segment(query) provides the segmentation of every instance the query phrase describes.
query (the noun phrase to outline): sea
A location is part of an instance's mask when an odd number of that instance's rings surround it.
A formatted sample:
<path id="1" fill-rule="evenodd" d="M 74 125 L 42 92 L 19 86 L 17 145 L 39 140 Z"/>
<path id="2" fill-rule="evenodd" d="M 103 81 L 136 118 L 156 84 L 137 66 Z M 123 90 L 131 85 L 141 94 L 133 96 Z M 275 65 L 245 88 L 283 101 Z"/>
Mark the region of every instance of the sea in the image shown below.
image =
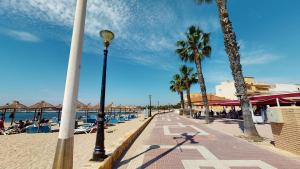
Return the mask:
<path id="1" fill-rule="evenodd" d="M 16 112 L 15 115 L 15 121 L 20 120 L 32 120 L 34 116 L 34 112 Z M 52 119 L 54 117 L 58 118 L 59 112 L 52 111 L 50 112 L 45 111 L 47 112 L 43 112 L 43 118 L 46 119 Z M 76 119 L 80 119 L 81 117 L 86 115 L 86 112 L 76 112 Z M 10 113 L 11 112 L 6 112 L 5 119 L 6 121 L 10 119 L 9 117 Z M 97 112 L 88 112 L 88 115 L 97 115 Z M 117 112 L 113 113 L 109 112 L 108 114 L 113 114 L 126 113 L 124 112 Z M 0 112 L 0 117 L 2 117 L 1 114 L 3 112 Z"/>

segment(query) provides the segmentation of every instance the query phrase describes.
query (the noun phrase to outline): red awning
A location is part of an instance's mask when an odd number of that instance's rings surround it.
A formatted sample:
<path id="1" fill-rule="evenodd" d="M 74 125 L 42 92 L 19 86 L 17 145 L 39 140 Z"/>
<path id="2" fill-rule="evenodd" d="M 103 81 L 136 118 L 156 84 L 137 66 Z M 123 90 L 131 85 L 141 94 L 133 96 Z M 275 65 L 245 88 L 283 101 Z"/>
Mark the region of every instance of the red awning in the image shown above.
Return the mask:
<path id="1" fill-rule="evenodd" d="M 250 100 L 259 100 L 272 99 L 281 98 L 300 97 L 300 92 L 294 92 L 290 93 L 280 93 L 276 94 L 264 95 L 258 95 L 249 97 Z"/>
<path id="2" fill-rule="evenodd" d="M 271 99 L 257 100 L 251 100 L 251 104 L 254 105 L 277 105 L 277 101 L 276 98 L 269 98 Z M 295 102 L 285 99 L 281 98 L 278 98 L 279 104 L 282 105 L 288 105 L 295 104 Z"/>
<path id="3" fill-rule="evenodd" d="M 249 97 L 250 100 L 252 105 L 277 105 L 277 102 L 276 100 L 277 98 L 280 104 L 281 105 L 288 105 L 295 104 L 295 101 L 289 100 L 290 99 L 295 98 L 299 98 L 300 96 L 300 92 L 295 92 L 291 93 L 282 93 L 266 95 L 261 95 L 253 96 Z M 240 106 L 240 101 L 238 100 L 211 100 L 213 101 L 209 101 L 209 106 Z M 203 105 L 203 101 L 202 103 L 199 103 L 199 105 Z"/>
<path id="4" fill-rule="evenodd" d="M 250 100 L 251 104 L 254 105 L 277 105 L 277 101 L 276 98 L 271 98 L 267 99 L 253 100 Z M 225 101 L 216 102 L 211 105 L 228 106 L 240 106 L 240 101 L 238 100 L 223 100 Z M 294 101 L 286 100 L 288 99 L 278 98 L 279 104 L 282 105 L 288 105 L 295 104 L 295 102 Z"/>

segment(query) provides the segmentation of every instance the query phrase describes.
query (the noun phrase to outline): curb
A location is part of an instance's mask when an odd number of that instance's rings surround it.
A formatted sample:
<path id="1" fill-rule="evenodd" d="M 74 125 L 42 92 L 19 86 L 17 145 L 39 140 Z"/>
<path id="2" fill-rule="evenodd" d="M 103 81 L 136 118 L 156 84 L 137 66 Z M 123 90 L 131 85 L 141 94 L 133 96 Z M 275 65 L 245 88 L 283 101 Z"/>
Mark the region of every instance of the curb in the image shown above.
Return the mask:
<path id="1" fill-rule="evenodd" d="M 117 161 L 122 155 L 130 146 L 136 139 L 147 126 L 155 116 L 163 113 L 157 113 L 153 115 L 151 117 L 135 131 L 131 131 L 124 136 L 127 138 L 123 139 L 123 140 L 119 146 L 114 150 L 112 154 L 103 161 L 101 162 L 99 167 L 97 168 L 100 169 L 112 169 L 113 165 L 113 163 Z"/>

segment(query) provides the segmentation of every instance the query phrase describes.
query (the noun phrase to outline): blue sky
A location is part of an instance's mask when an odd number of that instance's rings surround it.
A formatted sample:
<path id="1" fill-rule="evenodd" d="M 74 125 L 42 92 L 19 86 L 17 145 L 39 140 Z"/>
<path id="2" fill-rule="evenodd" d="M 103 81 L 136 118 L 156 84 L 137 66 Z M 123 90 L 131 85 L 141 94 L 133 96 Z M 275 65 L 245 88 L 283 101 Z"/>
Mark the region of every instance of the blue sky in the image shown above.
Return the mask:
<path id="1" fill-rule="evenodd" d="M 203 71 L 206 81 L 208 92 L 215 92 L 215 85 L 223 81 L 232 79 L 227 56 L 224 50 L 223 35 L 220 29 L 217 12 L 215 4 L 200 6 L 196 5 L 192 0 L 155 0 L 151 1 L 143 0 L 89 0 L 86 20 L 84 49 L 82 58 L 79 94 L 79 101 L 94 104 L 99 101 L 101 72 L 103 53 L 103 46 L 98 34 L 101 29 L 111 29 L 115 34 L 115 38 L 109 49 L 107 87 L 107 103 L 113 102 L 119 104 L 144 105 L 148 103 L 148 94 L 152 94 L 154 104 L 159 100 L 163 104 L 178 102 L 178 94 L 169 92 L 169 82 L 182 63 L 174 52 L 176 41 L 182 39 L 188 26 L 192 25 L 198 25 L 206 32 L 211 32 L 212 57 L 203 61 Z M 64 89 L 75 5 L 74 0 L 25 0 L 0 0 L 0 105 L 16 99 L 28 105 L 41 100 L 46 100 L 54 104 L 62 103 Z M 299 11 L 300 1 L 283 2 L 278 0 L 271 1 L 264 1 L 254 0 L 250 1 L 228 0 L 230 15 L 240 45 L 244 75 L 257 77 L 257 81 L 275 83 L 300 83 L 299 64 L 300 15 Z M 199 85 L 192 86 L 192 92 L 199 92 Z"/>

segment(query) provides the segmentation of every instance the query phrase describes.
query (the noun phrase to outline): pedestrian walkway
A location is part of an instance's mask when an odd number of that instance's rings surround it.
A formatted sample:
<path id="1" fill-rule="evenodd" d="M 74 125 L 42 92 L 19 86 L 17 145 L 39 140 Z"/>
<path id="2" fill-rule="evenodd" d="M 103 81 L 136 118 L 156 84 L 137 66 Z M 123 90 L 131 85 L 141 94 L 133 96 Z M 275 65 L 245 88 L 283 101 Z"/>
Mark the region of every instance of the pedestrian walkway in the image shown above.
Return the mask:
<path id="1" fill-rule="evenodd" d="M 300 169 L 300 161 L 282 156 L 253 145 L 245 141 L 208 128 L 194 120 L 185 118 L 171 112 L 171 113 L 157 115 L 131 147 L 117 165 L 116 168 L 129 169 L 140 168 L 163 169 L 246 169 Z"/>

